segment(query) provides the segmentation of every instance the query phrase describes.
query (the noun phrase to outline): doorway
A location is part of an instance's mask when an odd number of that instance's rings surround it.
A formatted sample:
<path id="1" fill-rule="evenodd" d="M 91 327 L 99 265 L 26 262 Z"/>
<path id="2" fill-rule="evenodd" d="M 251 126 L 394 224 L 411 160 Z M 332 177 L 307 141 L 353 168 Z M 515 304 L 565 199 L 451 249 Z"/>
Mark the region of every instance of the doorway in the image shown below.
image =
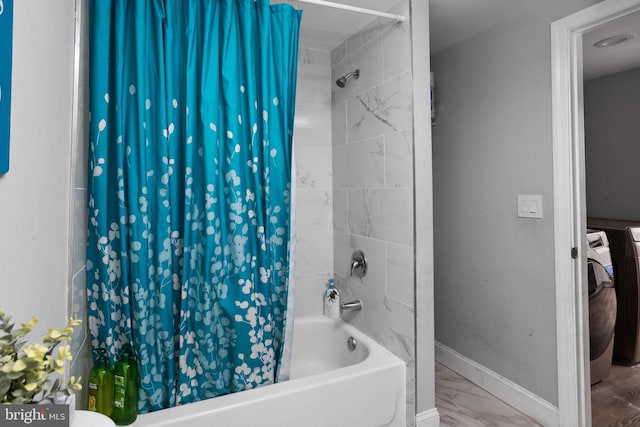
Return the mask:
<path id="1" fill-rule="evenodd" d="M 583 96 L 583 67 L 582 36 L 589 31 L 621 17 L 640 10 L 640 0 L 607 0 L 553 23 L 551 29 L 552 49 L 553 143 L 555 264 L 559 406 L 559 425 L 591 425 L 591 416 L 588 345 L 586 257 L 586 246 L 583 238 L 586 228 L 585 144 L 584 137 Z"/>

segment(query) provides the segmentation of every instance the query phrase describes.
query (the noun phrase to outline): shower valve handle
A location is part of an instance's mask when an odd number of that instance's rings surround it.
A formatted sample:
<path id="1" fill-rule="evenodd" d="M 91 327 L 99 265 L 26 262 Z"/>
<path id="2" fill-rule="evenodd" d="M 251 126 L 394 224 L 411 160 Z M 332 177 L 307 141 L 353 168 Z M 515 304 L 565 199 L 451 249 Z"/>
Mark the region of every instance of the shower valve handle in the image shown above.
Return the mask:
<path id="1" fill-rule="evenodd" d="M 361 250 L 355 250 L 352 255 L 350 273 L 350 275 L 355 275 L 360 278 L 366 275 L 368 267 L 366 258 L 364 254 Z"/>

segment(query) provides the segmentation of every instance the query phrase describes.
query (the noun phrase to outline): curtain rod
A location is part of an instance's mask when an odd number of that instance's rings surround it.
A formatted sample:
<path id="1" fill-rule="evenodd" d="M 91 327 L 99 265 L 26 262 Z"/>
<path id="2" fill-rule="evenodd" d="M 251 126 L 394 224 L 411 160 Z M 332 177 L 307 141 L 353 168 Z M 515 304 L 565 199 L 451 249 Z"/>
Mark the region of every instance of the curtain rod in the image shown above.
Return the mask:
<path id="1" fill-rule="evenodd" d="M 340 9 L 348 11 L 371 15 L 395 20 L 397 22 L 404 22 L 407 18 L 403 15 L 399 15 L 368 9 L 332 2 L 321 0 L 296 0 L 300 3 L 305 3 L 333 8 Z"/>

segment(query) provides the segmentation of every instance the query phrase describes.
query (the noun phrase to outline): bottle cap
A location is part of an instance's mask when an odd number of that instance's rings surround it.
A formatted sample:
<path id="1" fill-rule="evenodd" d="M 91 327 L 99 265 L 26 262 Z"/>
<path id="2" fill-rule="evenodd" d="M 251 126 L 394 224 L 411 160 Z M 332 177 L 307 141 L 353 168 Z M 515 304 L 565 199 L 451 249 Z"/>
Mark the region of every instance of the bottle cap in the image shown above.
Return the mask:
<path id="1" fill-rule="evenodd" d="M 98 351 L 98 355 L 96 359 L 96 366 L 99 367 L 104 367 L 109 365 L 109 358 L 107 352 L 104 348 L 100 348 Z"/>
<path id="2" fill-rule="evenodd" d="M 133 348 L 131 344 L 127 343 L 122 346 L 122 349 L 120 355 L 120 359 L 124 361 L 135 360 L 135 353 Z"/>

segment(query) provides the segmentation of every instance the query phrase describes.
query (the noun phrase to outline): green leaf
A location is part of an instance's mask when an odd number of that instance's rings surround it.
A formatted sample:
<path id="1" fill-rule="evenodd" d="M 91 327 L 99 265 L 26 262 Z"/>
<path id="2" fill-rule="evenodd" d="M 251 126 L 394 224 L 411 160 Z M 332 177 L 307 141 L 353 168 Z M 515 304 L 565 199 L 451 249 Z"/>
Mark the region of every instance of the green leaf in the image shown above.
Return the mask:
<path id="1" fill-rule="evenodd" d="M 21 372 L 9 372 L 3 375 L 7 377 L 7 378 L 13 381 L 19 379 L 23 377 L 23 373 Z"/>
<path id="2" fill-rule="evenodd" d="M 10 389 L 11 383 L 10 381 L 0 381 L 0 402 L 2 402 L 4 401 L 4 397 Z"/>
<path id="3" fill-rule="evenodd" d="M 23 388 L 16 388 L 18 389 L 14 389 L 11 393 L 12 396 L 17 397 L 22 397 L 26 395 L 27 393 L 27 391 Z"/>

